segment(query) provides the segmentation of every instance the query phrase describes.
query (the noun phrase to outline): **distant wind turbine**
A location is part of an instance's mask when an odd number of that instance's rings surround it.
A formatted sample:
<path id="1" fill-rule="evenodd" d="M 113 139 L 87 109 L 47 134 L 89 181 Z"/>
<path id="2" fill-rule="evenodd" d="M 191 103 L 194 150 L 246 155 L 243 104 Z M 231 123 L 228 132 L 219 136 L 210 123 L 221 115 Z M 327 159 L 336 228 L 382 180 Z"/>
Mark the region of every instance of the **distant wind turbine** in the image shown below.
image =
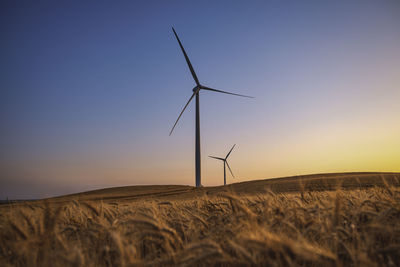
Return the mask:
<path id="1" fill-rule="evenodd" d="M 186 61 L 195 82 L 196 86 L 192 89 L 193 93 L 184 107 L 177 119 L 171 130 L 169 135 L 171 135 L 180 118 L 188 105 L 190 103 L 194 96 L 196 96 L 196 122 L 195 126 L 196 130 L 195 139 L 195 164 L 196 168 L 195 172 L 196 174 L 196 178 L 195 182 L 197 188 L 201 186 L 201 164 L 200 141 L 200 123 L 199 100 L 199 94 L 200 90 L 206 90 L 211 91 L 233 95 L 243 97 L 254 98 L 254 97 L 232 93 L 224 91 L 211 88 L 201 85 L 199 81 L 191 63 L 176 32 L 172 26 L 172 29 L 181 49 Z"/>
<path id="2" fill-rule="evenodd" d="M 212 156 L 208 156 L 215 159 L 220 160 L 224 162 L 224 185 L 226 185 L 226 166 L 228 166 L 228 168 L 233 178 L 235 178 L 235 177 L 227 161 L 227 159 L 231 153 L 234 147 L 235 147 L 235 143 L 228 153 L 225 158 L 223 158 Z"/>

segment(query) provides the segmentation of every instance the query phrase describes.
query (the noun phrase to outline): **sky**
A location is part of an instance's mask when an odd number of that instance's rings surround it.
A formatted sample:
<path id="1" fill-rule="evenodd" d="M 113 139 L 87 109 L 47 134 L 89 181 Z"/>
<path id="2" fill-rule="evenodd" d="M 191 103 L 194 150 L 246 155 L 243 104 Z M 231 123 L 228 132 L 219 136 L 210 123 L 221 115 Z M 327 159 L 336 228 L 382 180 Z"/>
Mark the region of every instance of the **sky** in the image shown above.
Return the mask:
<path id="1" fill-rule="evenodd" d="M 236 177 L 227 176 L 227 183 L 313 173 L 360 171 L 381 171 L 400 172 L 400 1 L 92 1 L 5 1 L 0 2 L 0 199 L 24 199 L 41 198 L 113 186 L 164 184 L 194 185 L 194 102 L 189 105 L 171 136 L 169 132 L 195 85 L 171 28 L 175 28 L 202 84 L 213 88 L 256 97 L 249 99 L 206 91 L 200 93 L 202 168 L 202 183 L 206 186 L 223 185 L 223 164 L 206 156 L 224 156 L 235 143 L 229 162 Z"/>

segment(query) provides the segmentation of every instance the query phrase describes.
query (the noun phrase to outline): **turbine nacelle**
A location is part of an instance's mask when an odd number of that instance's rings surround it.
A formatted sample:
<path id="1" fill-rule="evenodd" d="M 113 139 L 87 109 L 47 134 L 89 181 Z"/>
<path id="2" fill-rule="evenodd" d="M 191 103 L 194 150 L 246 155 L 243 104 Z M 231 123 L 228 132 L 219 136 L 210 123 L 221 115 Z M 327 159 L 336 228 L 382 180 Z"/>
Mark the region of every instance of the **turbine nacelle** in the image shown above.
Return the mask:
<path id="1" fill-rule="evenodd" d="M 197 93 L 199 90 L 200 92 L 201 86 L 202 85 L 198 85 L 196 86 L 191 90 L 195 93 Z"/>

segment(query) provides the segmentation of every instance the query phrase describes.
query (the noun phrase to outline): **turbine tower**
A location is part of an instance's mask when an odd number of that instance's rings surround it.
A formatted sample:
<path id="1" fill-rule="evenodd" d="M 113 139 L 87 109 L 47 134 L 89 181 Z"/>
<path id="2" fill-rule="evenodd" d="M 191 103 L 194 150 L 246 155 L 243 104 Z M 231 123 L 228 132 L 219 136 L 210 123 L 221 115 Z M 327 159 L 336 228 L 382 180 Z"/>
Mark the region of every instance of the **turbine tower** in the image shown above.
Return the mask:
<path id="1" fill-rule="evenodd" d="M 233 178 L 235 178 L 235 177 L 227 161 L 227 159 L 231 153 L 234 147 L 235 147 L 235 143 L 224 159 L 222 158 L 213 156 L 209 156 L 209 157 L 219 160 L 223 161 L 224 165 L 224 185 L 226 185 L 226 166 L 228 166 L 228 168 Z"/>
<path id="2" fill-rule="evenodd" d="M 197 188 L 201 186 L 201 163 L 200 140 L 200 114 L 199 107 L 200 109 L 199 100 L 199 94 L 200 90 L 206 90 L 211 91 L 243 97 L 254 98 L 254 97 L 232 93 L 220 90 L 215 89 L 201 85 L 199 81 L 191 63 L 176 32 L 174 28 L 172 27 L 173 32 L 178 42 L 184 56 L 193 78 L 196 84 L 196 86 L 192 89 L 193 93 L 182 110 L 177 119 L 171 130 L 169 135 L 171 135 L 180 118 L 187 107 L 195 95 L 196 97 L 196 112 L 195 116 L 196 120 L 195 126 L 196 130 L 195 137 L 195 165 L 196 169 L 195 170 L 196 178 L 195 183 Z"/>

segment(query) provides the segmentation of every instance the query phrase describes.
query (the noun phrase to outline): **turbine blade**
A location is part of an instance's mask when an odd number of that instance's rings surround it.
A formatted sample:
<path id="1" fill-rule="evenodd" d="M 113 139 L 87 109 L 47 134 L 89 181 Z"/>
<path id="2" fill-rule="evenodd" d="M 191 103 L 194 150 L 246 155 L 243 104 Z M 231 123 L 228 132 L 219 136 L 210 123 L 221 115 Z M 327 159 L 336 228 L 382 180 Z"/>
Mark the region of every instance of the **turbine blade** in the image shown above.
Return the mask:
<path id="1" fill-rule="evenodd" d="M 208 157 L 212 158 L 224 161 L 224 159 L 219 157 L 210 156 Z"/>
<path id="2" fill-rule="evenodd" d="M 194 79 L 197 85 L 200 85 L 199 81 L 196 74 L 188 57 L 178 36 L 174 28 L 172 26 L 172 29 L 177 40 L 183 53 L 189 68 Z"/>
<path id="3" fill-rule="evenodd" d="M 234 148 L 236 144 L 234 144 L 230 151 L 228 153 L 225 159 L 227 159 L 231 153 Z"/>
<path id="4" fill-rule="evenodd" d="M 234 179 L 235 177 L 227 161 L 225 161 L 231 174 Z"/>
<path id="5" fill-rule="evenodd" d="M 244 95 L 233 93 L 228 92 L 224 91 L 211 88 L 203 86 L 199 86 L 201 87 L 201 89 L 213 91 L 217 92 L 222 93 L 238 96 L 250 98 L 254 98 L 255 97 Z"/>
<path id="6" fill-rule="evenodd" d="M 196 90 L 192 95 L 184 107 L 177 119 L 170 132 L 169 135 L 171 135 L 180 118 L 190 102 L 199 90 Z"/>

